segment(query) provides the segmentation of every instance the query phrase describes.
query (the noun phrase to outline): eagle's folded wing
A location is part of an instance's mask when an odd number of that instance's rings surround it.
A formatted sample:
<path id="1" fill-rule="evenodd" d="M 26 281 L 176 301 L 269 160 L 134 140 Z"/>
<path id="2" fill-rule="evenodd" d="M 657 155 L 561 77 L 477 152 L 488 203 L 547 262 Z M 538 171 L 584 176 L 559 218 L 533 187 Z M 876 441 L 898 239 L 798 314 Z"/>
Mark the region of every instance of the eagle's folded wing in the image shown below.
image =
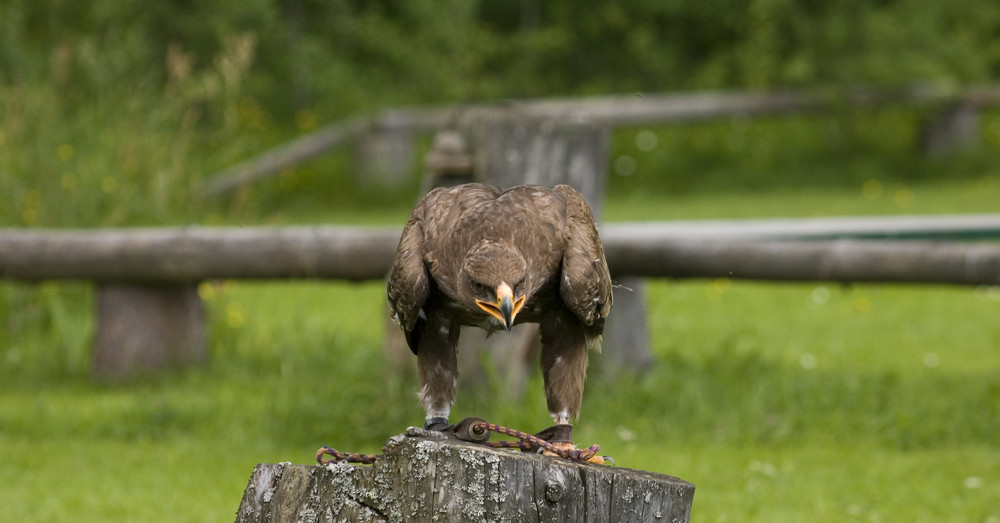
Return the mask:
<path id="1" fill-rule="evenodd" d="M 557 185 L 554 189 L 566 199 L 566 231 L 567 245 L 563 255 L 560 294 L 567 307 L 586 325 L 599 325 L 608 314 L 612 305 L 612 284 L 598 232 L 590 209 L 584 197 L 576 190 L 566 185 Z"/>
<path id="2" fill-rule="evenodd" d="M 416 352 L 415 338 L 419 335 L 418 319 L 421 315 L 421 310 L 429 294 L 429 278 L 424 261 L 424 250 L 422 224 L 415 212 L 404 228 L 387 284 L 388 305 L 393 318 L 404 329 L 410 349 Z"/>

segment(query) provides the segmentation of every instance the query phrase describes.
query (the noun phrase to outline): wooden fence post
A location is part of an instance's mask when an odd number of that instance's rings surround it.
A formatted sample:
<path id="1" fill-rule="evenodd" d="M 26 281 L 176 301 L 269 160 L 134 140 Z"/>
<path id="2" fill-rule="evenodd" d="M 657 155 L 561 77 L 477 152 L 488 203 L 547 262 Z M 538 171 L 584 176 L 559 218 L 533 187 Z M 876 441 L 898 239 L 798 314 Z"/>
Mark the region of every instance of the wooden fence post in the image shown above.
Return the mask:
<path id="1" fill-rule="evenodd" d="M 431 147 L 424 159 L 424 171 L 420 186 L 420 197 L 438 187 L 449 187 L 473 181 L 473 164 L 467 141 L 462 133 L 449 129 L 442 129 L 436 133 Z M 394 374 L 406 369 L 415 369 L 415 361 L 402 332 L 397 323 L 385 314 L 383 322 L 383 353 L 388 364 L 386 371 Z"/>
<path id="2" fill-rule="evenodd" d="M 413 167 L 415 135 L 412 131 L 405 129 L 388 129 L 372 128 L 369 132 L 361 136 L 355 148 L 357 181 L 363 186 L 390 187 L 397 185 L 405 180 L 411 173 Z"/>
<path id="3" fill-rule="evenodd" d="M 601 220 L 611 135 L 611 128 L 579 114 L 564 116 L 538 114 L 512 107 L 471 110 L 457 118 L 457 127 L 469 137 L 473 154 L 473 173 L 477 181 L 508 187 L 526 183 L 544 185 L 568 184 L 580 191 L 589 202 L 597 222 Z M 604 343 L 606 350 L 598 365 L 611 374 L 623 368 L 637 371 L 645 370 L 651 361 L 643 281 L 637 277 L 617 282 L 633 290 L 615 289 L 614 305 L 605 330 Z M 487 349 L 511 390 L 520 390 L 529 368 L 537 363 L 538 338 L 536 325 L 524 325 L 504 336 L 461 336 L 459 351 Z M 481 373 L 477 359 L 465 358 L 474 365 L 462 367 L 466 373 Z"/>
<path id="4" fill-rule="evenodd" d="M 206 340 L 205 311 L 195 284 L 149 285 L 100 282 L 97 286 L 97 326 L 93 350 L 92 376 L 102 380 L 114 380 L 145 372 L 154 372 L 204 363 L 206 359 Z"/>
<path id="5" fill-rule="evenodd" d="M 315 466 L 284 464 L 259 464 L 254 468 L 237 513 L 236 522 L 333 521 L 536 521 L 625 522 L 640 521 L 689 522 L 695 489 L 693 484 L 671 476 L 624 468 L 584 463 L 448 440 L 397 436 L 390 439 L 378 461 L 371 467 L 342 464 Z"/>
<path id="6" fill-rule="evenodd" d="M 980 138 L 981 133 L 979 127 L 981 109 L 975 104 L 965 101 L 958 101 L 947 105 L 931 118 L 924 123 L 919 133 L 920 149 L 922 153 L 932 156 L 939 156 L 953 153 L 976 145 Z"/>

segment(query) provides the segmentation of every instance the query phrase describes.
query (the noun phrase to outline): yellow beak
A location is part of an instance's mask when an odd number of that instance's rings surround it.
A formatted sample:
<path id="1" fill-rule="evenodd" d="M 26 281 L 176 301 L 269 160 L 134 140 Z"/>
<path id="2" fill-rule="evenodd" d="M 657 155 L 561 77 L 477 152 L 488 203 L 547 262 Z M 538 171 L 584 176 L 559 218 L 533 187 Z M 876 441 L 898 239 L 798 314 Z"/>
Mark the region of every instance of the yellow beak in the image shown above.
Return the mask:
<path id="1" fill-rule="evenodd" d="M 497 299 L 496 303 L 492 303 L 476 299 L 476 304 L 482 309 L 502 323 L 506 331 L 509 332 L 513 324 L 514 319 L 523 306 L 526 296 L 522 296 L 514 301 L 512 289 L 505 283 L 501 283 L 496 290 Z"/>

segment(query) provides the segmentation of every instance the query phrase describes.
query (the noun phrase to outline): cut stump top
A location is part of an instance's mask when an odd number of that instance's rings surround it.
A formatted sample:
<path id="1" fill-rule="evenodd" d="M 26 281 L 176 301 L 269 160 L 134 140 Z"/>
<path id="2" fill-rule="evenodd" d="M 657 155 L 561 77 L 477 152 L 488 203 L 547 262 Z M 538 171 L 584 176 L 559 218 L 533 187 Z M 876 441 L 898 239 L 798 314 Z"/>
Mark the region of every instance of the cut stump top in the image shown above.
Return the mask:
<path id="1" fill-rule="evenodd" d="M 237 522 L 292 521 L 570 521 L 595 522 L 648 521 L 687 522 L 690 518 L 695 485 L 672 476 L 644 471 L 593 464 L 500 449 L 460 441 L 401 436 L 389 439 L 379 460 L 371 467 L 343 463 L 326 466 L 279 464 L 259 464 L 254 468 L 237 514 Z"/>

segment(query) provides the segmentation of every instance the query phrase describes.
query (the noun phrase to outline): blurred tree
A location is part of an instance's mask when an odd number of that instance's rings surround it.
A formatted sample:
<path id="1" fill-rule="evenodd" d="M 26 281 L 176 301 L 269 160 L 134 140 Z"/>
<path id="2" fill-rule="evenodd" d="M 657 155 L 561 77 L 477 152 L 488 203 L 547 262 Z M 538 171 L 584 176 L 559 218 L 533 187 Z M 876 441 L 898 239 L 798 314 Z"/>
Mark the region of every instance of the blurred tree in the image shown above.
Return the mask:
<path id="1" fill-rule="evenodd" d="M 506 97 L 711 88 L 770 88 L 786 86 L 899 85 L 920 81 L 961 83 L 986 82 L 1000 72 L 1000 4 L 987 0 L 957 0 L 946 3 L 912 0 L 797 2 L 790 0 L 756 0 L 738 4 L 725 0 L 638 0 L 625 4 L 616 1 L 524 0 L 513 3 L 417 0 L 219 0 L 212 2 L 172 0 L 151 3 L 138 0 L 50 1 L 8 0 L 0 6 L 0 70 L 4 82 L 49 79 L 52 75 L 78 89 L 80 101 L 103 91 L 107 82 L 139 78 L 165 80 L 164 60 L 171 45 L 180 47 L 192 60 L 194 69 L 209 69 L 229 38 L 250 33 L 257 40 L 256 55 L 246 94 L 261 100 L 267 111 L 292 118 L 296 111 L 311 108 L 327 118 L 375 106 Z M 96 53 L 100 68 L 85 54 Z"/>
<path id="2" fill-rule="evenodd" d="M 1000 74 L 1000 5 L 993 0 L 955 0 L 946 3 L 903 0 L 805 2 L 789 0 L 636 0 L 626 3 L 610 0 L 520 0 L 516 2 L 449 0 L 177 0 L 1 0 L 0 9 L 0 193 L 13 196 L 2 217 L 12 224 L 114 224 L 161 221 L 187 212 L 202 175 L 320 123 L 392 105 L 462 102 L 504 98 L 701 89 L 841 88 L 862 85 L 896 87 L 923 81 L 956 86 L 994 81 Z M 96 203 L 46 205 L 75 190 L 86 191 Z M 137 191 L 144 198 L 121 199 L 123 187 Z M 179 188 L 163 197 L 161 187 Z"/>

